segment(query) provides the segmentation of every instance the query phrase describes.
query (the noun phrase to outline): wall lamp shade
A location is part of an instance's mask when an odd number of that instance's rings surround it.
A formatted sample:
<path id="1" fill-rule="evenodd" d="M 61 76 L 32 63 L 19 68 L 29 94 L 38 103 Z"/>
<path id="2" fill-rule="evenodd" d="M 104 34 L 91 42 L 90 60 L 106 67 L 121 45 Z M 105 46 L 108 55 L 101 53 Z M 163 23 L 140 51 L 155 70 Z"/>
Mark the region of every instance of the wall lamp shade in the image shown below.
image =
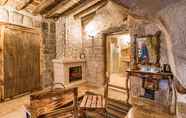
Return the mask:
<path id="1" fill-rule="evenodd" d="M 85 26 L 85 32 L 86 32 L 88 36 L 93 37 L 95 37 L 96 36 L 98 32 L 96 27 L 96 23 L 95 22 L 91 22 Z"/>
<path id="2" fill-rule="evenodd" d="M 123 35 L 120 37 L 121 41 L 122 44 L 127 45 L 129 44 L 131 39 L 129 34 L 124 34 L 126 35 Z"/>

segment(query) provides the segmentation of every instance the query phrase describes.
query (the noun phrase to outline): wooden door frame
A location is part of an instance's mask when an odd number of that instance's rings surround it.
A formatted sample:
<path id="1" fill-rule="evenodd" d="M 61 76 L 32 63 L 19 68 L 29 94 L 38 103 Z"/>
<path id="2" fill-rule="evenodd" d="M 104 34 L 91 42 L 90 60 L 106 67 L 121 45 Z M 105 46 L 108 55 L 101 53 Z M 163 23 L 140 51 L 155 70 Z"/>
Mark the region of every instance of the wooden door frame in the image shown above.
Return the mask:
<path id="1" fill-rule="evenodd" d="M 129 32 L 126 25 L 121 25 L 120 27 L 116 27 L 110 28 L 104 31 L 103 33 L 103 37 L 104 43 L 103 41 L 104 45 L 104 64 L 105 64 L 104 68 L 105 74 L 105 80 L 106 78 L 105 82 L 106 81 L 110 79 L 110 73 L 108 65 L 109 61 L 108 56 L 109 58 L 108 51 L 108 44 L 107 46 L 108 41 L 107 37 L 111 35 L 122 34 L 124 34 L 129 33 Z"/>

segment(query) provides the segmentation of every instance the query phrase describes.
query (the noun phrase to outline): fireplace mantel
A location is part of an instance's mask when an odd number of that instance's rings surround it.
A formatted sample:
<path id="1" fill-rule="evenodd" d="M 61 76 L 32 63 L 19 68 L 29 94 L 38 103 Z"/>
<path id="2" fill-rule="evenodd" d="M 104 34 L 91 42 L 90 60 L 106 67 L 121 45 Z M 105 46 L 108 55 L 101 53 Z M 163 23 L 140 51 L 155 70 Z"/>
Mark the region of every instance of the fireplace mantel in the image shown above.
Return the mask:
<path id="1" fill-rule="evenodd" d="M 85 82 L 86 76 L 85 78 L 86 72 L 86 61 L 81 59 L 55 59 L 54 61 L 53 59 L 54 71 L 54 82 L 61 83 L 63 83 L 66 87 L 77 86 L 80 84 Z M 82 78 L 79 80 L 71 82 L 70 79 L 70 69 L 75 67 L 79 67 L 81 68 Z"/>
<path id="2" fill-rule="evenodd" d="M 55 63 L 61 63 L 65 64 L 78 63 L 85 63 L 86 61 L 87 60 L 79 59 L 56 59 L 52 61 Z"/>

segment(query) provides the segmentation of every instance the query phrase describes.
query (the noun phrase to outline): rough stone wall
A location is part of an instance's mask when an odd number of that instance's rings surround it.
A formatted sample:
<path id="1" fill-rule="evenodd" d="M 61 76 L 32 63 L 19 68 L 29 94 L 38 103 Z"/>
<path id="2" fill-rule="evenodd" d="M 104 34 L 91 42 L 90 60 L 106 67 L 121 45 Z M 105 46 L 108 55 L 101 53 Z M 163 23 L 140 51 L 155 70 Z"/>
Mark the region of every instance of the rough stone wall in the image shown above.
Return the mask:
<path id="1" fill-rule="evenodd" d="M 163 31 L 167 33 L 167 41 L 169 45 L 168 50 L 169 58 L 169 62 L 171 65 L 175 76 L 186 89 L 186 37 L 186 14 L 185 15 L 186 7 L 186 1 L 183 0 L 183 1 L 173 4 L 166 8 L 160 11 L 158 15 L 163 20 L 164 24 L 164 26 L 159 25 L 161 26 L 159 27 L 165 30 Z M 182 95 L 178 93 L 178 102 L 182 102 L 186 103 L 186 95 Z M 179 109 L 178 115 L 181 115 L 178 117 L 182 118 L 186 117 L 186 113 L 181 113 L 180 111 L 186 108 L 186 107 L 181 107 L 183 108 Z"/>
<path id="2" fill-rule="evenodd" d="M 56 25 L 56 53 L 57 51 L 56 56 L 57 59 L 64 57 L 65 52 L 63 51 L 65 51 L 66 37 L 66 18 L 65 17 L 61 17 L 57 20 Z"/>
<path id="3" fill-rule="evenodd" d="M 177 3 L 170 6 L 160 11 L 158 15 L 164 21 L 166 29 L 169 46 L 169 62 L 172 66 L 172 68 L 176 78 L 186 87 L 186 79 L 185 81 L 186 76 L 185 71 L 186 73 L 186 60 L 185 62 L 186 57 L 186 53 L 183 52 L 186 52 L 186 42 L 185 38 L 186 34 L 185 32 L 186 30 L 185 26 L 186 26 L 185 20 L 186 16 L 184 12 L 185 12 L 186 8 L 186 1 L 182 1 L 184 2 Z M 160 27 L 161 29 L 161 26 Z"/>
<path id="4" fill-rule="evenodd" d="M 104 51 L 104 47 L 102 31 L 104 31 L 112 27 L 117 27 L 123 24 L 126 16 L 125 12 L 122 7 L 114 3 L 108 1 L 107 5 L 97 11 L 95 16 L 94 17 L 90 22 L 90 23 L 94 22 L 95 23 L 94 27 L 97 31 L 97 35 L 92 39 L 91 37 L 85 36 L 83 35 L 82 28 L 81 20 L 80 18 L 76 18 L 76 19 L 72 16 L 75 14 L 71 14 L 67 16 L 63 17 L 62 17 L 58 20 L 56 24 L 57 38 L 57 58 L 79 58 L 80 54 L 83 50 L 86 56 L 86 65 L 87 63 L 86 70 L 86 77 L 88 81 L 94 83 L 98 85 L 101 85 L 104 81 Z"/>
<path id="5" fill-rule="evenodd" d="M 55 25 L 56 26 L 54 21 L 49 20 L 45 19 L 44 18 L 41 25 L 42 35 L 42 39 L 43 37 L 41 44 L 42 42 L 41 47 L 41 81 L 42 87 L 45 87 L 50 85 L 53 81 L 53 65 L 52 60 L 56 58 L 56 29 Z"/>
<path id="6" fill-rule="evenodd" d="M 40 24 L 42 19 L 40 16 L 34 16 L 31 14 L 23 10 L 22 11 L 18 11 L 15 9 L 15 5 L 11 4 L 7 4 L 3 6 L 0 6 L 0 21 L 3 22 L 19 25 L 27 27 L 31 27 L 40 28 Z"/>
<path id="7" fill-rule="evenodd" d="M 186 15 L 185 16 L 186 6 L 186 1 L 184 0 L 164 0 L 160 1 L 159 0 L 160 4 L 159 9 L 156 9 L 154 13 L 152 12 L 151 11 L 150 6 L 154 6 L 153 2 L 158 2 L 156 1 L 150 2 L 145 5 L 150 7 L 141 7 L 141 11 L 136 9 L 137 4 L 135 0 L 130 1 L 132 2 L 136 5 L 136 7 L 131 8 L 130 13 L 134 16 L 135 13 L 137 19 L 140 18 L 144 19 L 149 20 L 155 23 L 165 35 L 165 41 L 167 45 L 167 55 L 168 59 L 167 60 L 169 64 L 170 64 L 174 75 L 176 79 L 178 79 L 183 86 L 186 87 L 186 74 L 185 76 L 186 70 L 186 58 L 185 51 L 186 53 L 185 39 L 186 35 L 185 31 L 186 31 L 185 25 L 186 25 L 185 21 Z M 178 97 L 178 102 L 186 102 L 186 97 L 185 95 L 181 95 L 177 93 Z M 179 110 L 178 113 L 178 117 L 183 118 L 181 117 L 186 117 Z M 167 4 L 162 5 L 162 1 L 163 1 Z M 131 7 L 133 6 L 129 4 L 127 4 Z M 145 2 L 145 0 L 141 3 L 142 5 L 144 1 Z M 170 1 L 168 2 L 166 3 L 166 1 Z M 184 109 L 183 107 L 182 110 Z"/>

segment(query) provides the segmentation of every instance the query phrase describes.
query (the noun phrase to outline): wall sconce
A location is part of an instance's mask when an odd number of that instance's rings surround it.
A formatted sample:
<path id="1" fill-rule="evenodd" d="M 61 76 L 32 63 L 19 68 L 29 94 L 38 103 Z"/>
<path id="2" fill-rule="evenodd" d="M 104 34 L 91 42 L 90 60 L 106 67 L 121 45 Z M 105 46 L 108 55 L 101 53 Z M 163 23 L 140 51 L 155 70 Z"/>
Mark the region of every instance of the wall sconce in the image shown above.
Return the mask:
<path id="1" fill-rule="evenodd" d="M 85 26 L 85 31 L 89 37 L 93 38 L 97 35 L 96 24 L 95 22 L 91 22 Z"/>
<path id="2" fill-rule="evenodd" d="M 96 26 L 97 26 L 95 22 L 93 21 L 91 22 L 85 26 L 85 31 L 87 35 L 91 38 L 92 42 L 92 55 L 96 56 L 94 52 L 94 42 L 95 44 L 94 40 L 98 32 Z"/>
<path id="3" fill-rule="evenodd" d="M 130 43 L 130 41 L 131 39 L 129 34 L 124 34 L 126 35 L 123 35 L 120 37 L 121 41 L 121 43 L 125 45 L 129 45 Z"/>

